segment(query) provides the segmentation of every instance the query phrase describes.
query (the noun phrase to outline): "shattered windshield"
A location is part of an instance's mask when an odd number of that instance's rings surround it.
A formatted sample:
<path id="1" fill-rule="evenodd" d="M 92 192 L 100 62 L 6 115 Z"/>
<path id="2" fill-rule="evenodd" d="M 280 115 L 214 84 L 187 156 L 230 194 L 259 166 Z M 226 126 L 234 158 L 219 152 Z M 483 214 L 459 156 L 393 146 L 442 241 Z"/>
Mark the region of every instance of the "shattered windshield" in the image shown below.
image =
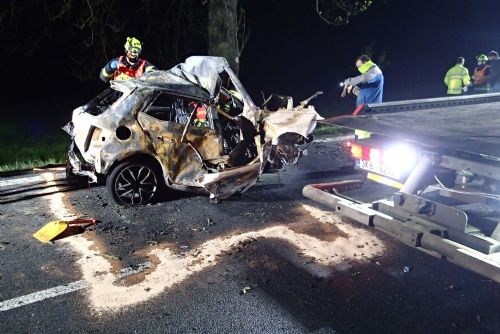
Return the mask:
<path id="1" fill-rule="evenodd" d="M 118 91 L 113 89 L 109 87 L 101 93 L 96 97 L 82 107 L 84 111 L 92 115 L 96 116 L 102 114 L 106 110 L 123 95 L 123 92 Z"/>

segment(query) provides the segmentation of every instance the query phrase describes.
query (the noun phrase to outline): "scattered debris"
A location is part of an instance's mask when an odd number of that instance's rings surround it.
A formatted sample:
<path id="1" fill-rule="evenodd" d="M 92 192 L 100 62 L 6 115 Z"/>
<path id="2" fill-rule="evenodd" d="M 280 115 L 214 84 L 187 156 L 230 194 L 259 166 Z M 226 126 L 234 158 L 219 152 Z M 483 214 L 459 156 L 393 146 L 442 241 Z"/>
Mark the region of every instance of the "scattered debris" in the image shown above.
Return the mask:
<path id="1" fill-rule="evenodd" d="M 103 256 L 103 257 L 108 259 L 115 260 L 122 260 L 122 258 L 120 257 L 116 257 L 118 256 L 110 255 L 105 253 L 101 255 Z"/>
<path id="2" fill-rule="evenodd" d="M 75 219 L 77 220 L 64 221 L 60 220 L 56 221 L 51 221 L 36 232 L 33 235 L 35 238 L 43 243 L 47 243 L 55 240 L 78 234 L 83 233 L 87 227 L 93 225 L 97 223 L 97 219 Z"/>
<path id="3" fill-rule="evenodd" d="M 408 273 L 413 269 L 409 266 L 405 266 L 403 267 L 403 271 L 404 273 Z"/>
<path id="4" fill-rule="evenodd" d="M 150 240 L 146 242 L 149 246 L 153 246 L 158 244 L 158 242 L 153 240 Z"/>
<path id="5" fill-rule="evenodd" d="M 181 245 L 180 248 L 184 250 L 186 250 L 190 247 L 187 245 Z"/>
<path id="6" fill-rule="evenodd" d="M 207 218 L 207 223 L 206 225 L 207 227 L 215 225 L 215 224 L 211 218 Z"/>
<path id="7" fill-rule="evenodd" d="M 247 286 L 248 287 L 244 287 L 243 290 L 242 288 L 239 294 L 242 295 L 246 294 L 250 292 L 251 288 Z"/>

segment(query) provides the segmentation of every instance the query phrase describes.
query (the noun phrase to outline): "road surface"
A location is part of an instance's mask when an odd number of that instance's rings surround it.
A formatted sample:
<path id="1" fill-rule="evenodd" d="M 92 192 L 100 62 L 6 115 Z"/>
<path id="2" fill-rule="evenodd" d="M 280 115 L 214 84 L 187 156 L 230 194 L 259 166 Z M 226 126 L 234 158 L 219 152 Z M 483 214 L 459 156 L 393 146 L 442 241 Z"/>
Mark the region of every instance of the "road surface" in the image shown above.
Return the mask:
<path id="1" fill-rule="evenodd" d="M 44 171 L 0 179 L 0 333 L 500 333 L 500 285 L 402 244 L 383 234 L 342 218 L 302 197 L 301 190 L 305 184 L 354 177 L 346 165 L 340 142 L 330 138 L 311 143 L 308 155 L 296 166 L 286 168 L 278 174 L 266 174 L 258 184 L 244 195 L 212 205 L 206 197 L 176 193 L 164 193 L 157 204 L 133 208 L 122 208 L 113 204 L 104 187 L 68 187 L 60 171 Z M 58 240 L 51 244 L 41 244 L 31 235 L 50 220 L 83 217 L 100 219 L 100 223 L 81 234 Z"/>

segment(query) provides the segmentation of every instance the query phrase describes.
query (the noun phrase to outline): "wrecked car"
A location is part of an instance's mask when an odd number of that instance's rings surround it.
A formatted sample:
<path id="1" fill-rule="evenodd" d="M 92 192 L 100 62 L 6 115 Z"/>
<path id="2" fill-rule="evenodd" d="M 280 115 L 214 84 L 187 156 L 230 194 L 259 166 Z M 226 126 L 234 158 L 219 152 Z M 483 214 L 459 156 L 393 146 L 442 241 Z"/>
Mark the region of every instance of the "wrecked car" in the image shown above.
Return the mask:
<path id="1" fill-rule="evenodd" d="M 167 71 L 156 71 L 132 80 L 111 82 L 111 86 L 87 104 L 74 110 L 71 121 L 63 128 L 73 139 L 68 155 L 73 174 L 88 176 L 91 182 L 105 181 L 114 202 L 127 206 L 151 202 L 162 186 L 183 191 L 207 193 L 214 202 L 243 191 L 254 185 L 268 163 L 272 162 L 274 166 L 297 162 L 301 154 L 300 144 L 308 140 L 320 117 L 308 100 L 293 108 L 291 98 L 283 98 L 274 103 L 269 99 L 263 108 L 258 108 L 224 58 L 195 56 Z"/>

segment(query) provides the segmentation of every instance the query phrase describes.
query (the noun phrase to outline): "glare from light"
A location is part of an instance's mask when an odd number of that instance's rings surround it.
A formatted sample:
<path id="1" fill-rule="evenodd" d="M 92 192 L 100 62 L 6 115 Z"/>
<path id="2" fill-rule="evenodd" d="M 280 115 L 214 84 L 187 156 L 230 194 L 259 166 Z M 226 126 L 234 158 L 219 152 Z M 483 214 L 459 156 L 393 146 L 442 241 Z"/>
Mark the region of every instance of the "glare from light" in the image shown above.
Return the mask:
<path id="1" fill-rule="evenodd" d="M 416 150 L 412 147 L 408 145 L 403 144 L 399 144 L 384 150 L 383 159 L 384 165 L 396 171 L 400 174 L 408 173 L 413 169 L 417 162 L 418 157 Z"/>
<path id="2" fill-rule="evenodd" d="M 380 163 L 381 153 L 379 149 L 371 148 L 369 152 L 369 157 L 371 162 L 375 164 L 379 164 Z"/>

